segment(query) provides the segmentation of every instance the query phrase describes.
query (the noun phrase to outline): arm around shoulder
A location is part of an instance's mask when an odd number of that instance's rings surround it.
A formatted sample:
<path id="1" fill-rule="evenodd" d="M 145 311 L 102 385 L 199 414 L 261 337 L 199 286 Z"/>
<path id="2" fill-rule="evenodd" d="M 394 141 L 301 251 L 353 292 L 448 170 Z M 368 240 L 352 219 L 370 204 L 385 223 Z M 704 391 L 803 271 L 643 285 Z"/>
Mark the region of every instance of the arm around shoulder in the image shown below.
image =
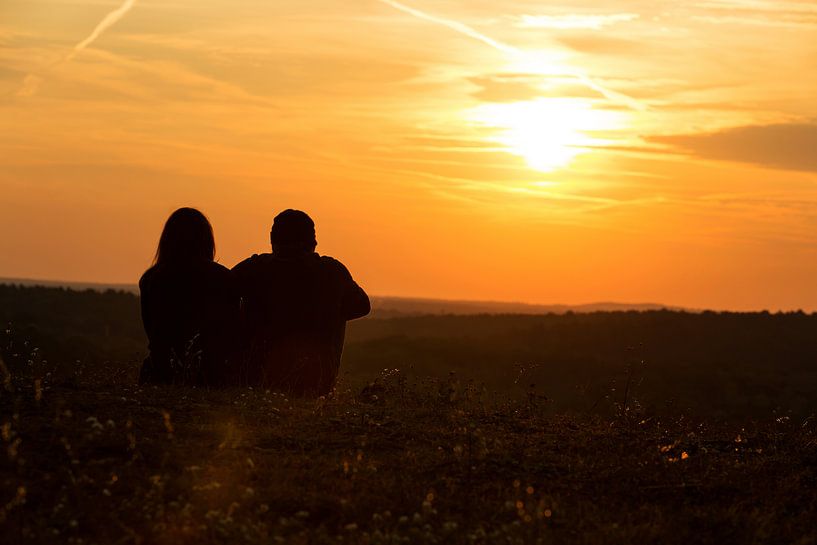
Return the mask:
<path id="1" fill-rule="evenodd" d="M 231 270 L 234 277 L 239 278 L 244 275 L 245 275 L 247 271 L 253 267 L 253 264 L 256 260 L 258 256 L 255 254 L 250 257 L 240 262 L 234 266 Z"/>

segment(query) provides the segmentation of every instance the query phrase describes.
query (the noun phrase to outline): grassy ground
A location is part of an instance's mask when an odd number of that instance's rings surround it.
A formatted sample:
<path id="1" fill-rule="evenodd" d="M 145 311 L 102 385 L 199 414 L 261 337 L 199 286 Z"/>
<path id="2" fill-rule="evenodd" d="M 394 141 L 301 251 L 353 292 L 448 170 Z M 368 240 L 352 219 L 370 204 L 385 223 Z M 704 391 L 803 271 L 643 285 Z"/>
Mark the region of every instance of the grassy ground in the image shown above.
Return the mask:
<path id="1" fill-rule="evenodd" d="M 292 400 L 278 394 L 248 390 L 208 391 L 180 387 L 142 388 L 88 376 L 27 378 L 7 375 L 0 403 L 3 449 L 0 453 L 0 535 L 4 543 L 391 543 L 718 543 L 817 543 L 817 422 L 785 419 L 725 425 L 679 417 L 659 419 L 622 410 L 616 418 L 553 415 L 545 400 L 505 401 L 452 381 L 407 384 L 393 373 L 362 393 L 346 391 L 324 401 Z"/>

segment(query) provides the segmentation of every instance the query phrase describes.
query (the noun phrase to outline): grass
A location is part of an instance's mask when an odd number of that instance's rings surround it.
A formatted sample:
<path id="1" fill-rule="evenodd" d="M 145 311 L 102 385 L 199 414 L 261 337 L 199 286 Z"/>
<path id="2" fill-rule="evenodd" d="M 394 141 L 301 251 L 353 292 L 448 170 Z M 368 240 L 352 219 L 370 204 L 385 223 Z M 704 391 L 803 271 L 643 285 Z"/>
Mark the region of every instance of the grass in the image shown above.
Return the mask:
<path id="1" fill-rule="evenodd" d="M 58 377 L 31 359 L 25 369 L 5 375 L 0 402 L 0 533 L 6 543 L 343 543 L 366 544 L 437 543 L 697 543 L 817 543 L 817 421 L 782 418 L 734 425 L 684 417 L 661 418 L 642 413 L 629 403 L 614 416 L 556 415 L 544 399 L 511 400 L 492 396 L 471 384 L 452 379 L 411 382 L 393 370 L 359 393 L 343 389 L 329 399 L 299 400 L 256 389 L 209 391 L 193 388 L 132 386 L 132 369 L 122 370 L 120 377 L 100 376 L 79 367 Z"/>

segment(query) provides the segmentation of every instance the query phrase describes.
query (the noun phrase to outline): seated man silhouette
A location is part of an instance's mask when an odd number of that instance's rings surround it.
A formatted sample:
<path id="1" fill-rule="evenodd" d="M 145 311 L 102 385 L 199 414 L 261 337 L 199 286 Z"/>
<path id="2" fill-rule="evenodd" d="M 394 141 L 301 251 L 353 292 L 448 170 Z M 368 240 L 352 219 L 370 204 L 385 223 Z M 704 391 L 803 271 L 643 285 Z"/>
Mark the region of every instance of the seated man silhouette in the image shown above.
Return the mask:
<path id="1" fill-rule="evenodd" d="M 305 212 L 288 209 L 275 217 L 271 232 L 272 253 L 253 256 L 235 266 L 233 273 L 242 297 L 249 338 L 248 365 L 255 370 L 260 385 L 303 396 L 320 396 L 332 391 L 338 374 L 344 340 L 346 321 L 362 317 L 370 312 L 369 296 L 355 283 L 346 267 L 333 258 L 317 254 L 314 222 Z"/>

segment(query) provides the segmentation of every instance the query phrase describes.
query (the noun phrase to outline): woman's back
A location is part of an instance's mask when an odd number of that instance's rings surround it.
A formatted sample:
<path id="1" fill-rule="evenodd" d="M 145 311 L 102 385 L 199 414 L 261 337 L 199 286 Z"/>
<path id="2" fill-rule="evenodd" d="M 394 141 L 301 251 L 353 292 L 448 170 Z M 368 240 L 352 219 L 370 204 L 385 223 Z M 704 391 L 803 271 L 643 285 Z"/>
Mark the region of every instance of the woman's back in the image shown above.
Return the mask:
<path id="1" fill-rule="evenodd" d="M 239 299 L 230 270 L 212 261 L 197 260 L 192 262 L 172 263 L 160 263 L 150 268 L 142 277 L 140 284 L 143 323 L 149 340 L 150 356 L 140 376 L 140 382 L 183 383 L 214 383 L 226 374 L 236 325 L 239 317 Z"/>

